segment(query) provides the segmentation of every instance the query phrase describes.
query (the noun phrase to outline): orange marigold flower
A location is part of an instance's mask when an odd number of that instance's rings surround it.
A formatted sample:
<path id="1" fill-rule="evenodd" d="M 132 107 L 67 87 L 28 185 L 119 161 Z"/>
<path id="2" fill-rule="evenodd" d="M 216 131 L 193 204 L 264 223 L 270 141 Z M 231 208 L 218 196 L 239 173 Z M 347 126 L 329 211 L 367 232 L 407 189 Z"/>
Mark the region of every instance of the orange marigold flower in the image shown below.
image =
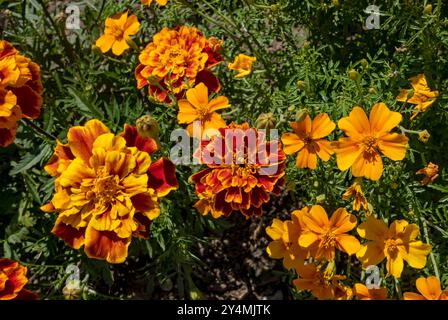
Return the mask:
<path id="1" fill-rule="evenodd" d="M 388 107 L 383 103 L 378 103 L 373 106 L 368 119 L 362 107 L 355 107 L 350 113 L 350 115 L 339 120 L 338 126 L 348 137 L 341 137 L 338 142 L 333 143 L 334 150 L 336 154 L 338 168 L 343 171 L 348 170 L 351 166 L 353 176 L 358 177 L 364 177 L 376 181 L 381 177 L 383 169 L 383 164 L 380 154 L 384 155 L 390 159 L 395 161 L 402 160 L 405 156 L 407 146 L 408 138 L 401 134 L 389 132 L 401 122 L 402 116 L 397 112 L 390 111 Z"/>
<path id="2" fill-rule="evenodd" d="M 140 26 L 137 16 L 133 15 L 128 17 L 128 11 L 123 13 L 119 13 L 113 16 L 106 19 L 105 24 L 105 28 L 104 33 L 101 37 L 97 39 L 96 46 L 99 47 L 103 54 L 112 49 L 112 53 L 117 56 L 120 56 L 126 50 L 130 47 L 128 43 L 132 42 L 130 36 L 137 34 L 139 30 Z"/>
<path id="3" fill-rule="evenodd" d="M 304 263 L 304 260 L 310 256 L 309 251 L 299 246 L 298 239 L 302 231 L 301 223 L 302 224 L 302 216 L 308 212 L 309 208 L 306 207 L 300 210 L 294 210 L 291 215 L 292 220 L 282 221 L 278 219 L 273 219 L 271 226 L 266 228 L 266 232 L 273 241 L 271 241 L 266 249 L 269 256 L 274 259 L 283 259 L 283 264 L 286 269 L 298 268 L 302 264 Z"/>
<path id="4" fill-rule="evenodd" d="M 367 201 L 362 190 L 361 185 L 361 179 L 357 178 L 354 182 L 346 191 L 343 195 L 342 198 L 343 200 L 347 200 L 351 198 L 352 197 L 354 198 L 353 203 L 353 210 L 358 211 L 360 210 L 361 206 L 366 210 L 367 210 Z"/>
<path id="5" fill-rule="evenodd" d="M 413 90 L 405 89 L 400 90 L 400 94 L 397 96 L 396 100 L 402 102 L 408 102 L 416 105 L 413 113 L 410 120 L 413 120 L 420 112 L 426 112 L 429 107 L 436 101 L 436 97 L 438 97 L 439 93 L 438 91 L 431 91 L 427 83 L 426 78 L 424 74 L 421 74 L 411 78 L 410 79 Z M 410 93 L 412 95 L 409 99 Z"/>
<path id="6" fill-rule="evenodd" d="M 126 259 L 129 245 L 133 237 L 148 238 L 150 222 L 160 214 L 158 199 L 179 186 L 174 172 L 174 165 L 167 159 L 160 159 L 153 163 L 150 156 L 158 147 L 154 140 L 139 136 L 135 127 L 125 125 L 125 131 L 117 137 L 99 120 L 90 120 L 85 125 L 71 128 L 68 133 L 68 143 L 64 145 L 58 142 L 54 154 L 45 169 L 51 175 L 55 177 L 55 194 L 50 203 L 42 207 L 42 211 L 59 213 L 52 232 L 73 248 L 78 249 L 83 245 L 88 257 L 106 260 L 111 263 L 121 263 Z"/>
<path id="7" fill-rule="evenodd" d="M 419 234 L 419 227 L 415 224 L 410 224 L 404 220 L 396 220 L 392 222 L 389 228 L 382 220 L 377 219 L 372 216 L 368 216 L 366 221 L 359 225 L 357 229 L 358 234 L 369 241 L 363 245 L 357 254 L 357 258 L 361 261 L 364 267 L 372 265 L 376 265 L 386 258 L 387 262 L 386 266 L 388 273 L 396 278 L 400 278 L 404 265 L 405 260 L 412 268 L 422 269 L 426 264 L 426 257 L 431 251 L 431 246 L 415 239 Z"/>
<path id="8" fill-rule="evenodd" d="M 387 300 L 387 288 L 366 288 L 368 287 L 363 284 L 359 283 L 356 283 L 353 289 L 354 293 L 358 300 Z"/>
<path id="9" fill-rule="evenodd" d="M 322 270 L 323 266 L 322 264 L 318 265 L 311 263 L 298 265 L 300 266 L 295 269 L 300 278 L 293 280 L 293 283 L 299 291 L 309 290 L 314 296 L 320 300 L 347 300 L 352 298 L 352 290 L 348 287 L 342 284 L 341 281 L 346 280 L 345 276 L 334 274 L 334 263 L 329 263 L 326 268 Z"/>
<path id="10" fill-rule="evenodd" d="M 255 61 L 256 61 L 256 57 L 246 56 L 248 55 L 243 54 L 239 54 L 235 59 L 233 63 L 229 63 L 228 66 L 229 69 L 238 71 L 238 74 L 234 77 L 236 78 L 240 78 L 244 77 L 248 75 L 252 72 L 252 66 Z"/>
<path id="11" fill-rule="evenodd" d="M 21 265 L 17 262 L 3 257 L 0 261 L 0 300 L 33 300 L 37 299 L 37 295 L 28 290 L 23 288 L 28 283 L 28 279 L 26 276 L 27 268 Z"/>
<path id="12" fill-rule="evenodd" d="M 178 121 L 181 124 L 188 124 L 187 129 L 190 135 L 193 136 L 193 122 L 200 121 L 201 127 L 201 132 L 204 132 L 210 129 L 219 129 L 226 126 L 225 122 L 218 113 L 214 112 L 229 107 L 229 100 L 224 96 L 217 97 L 209 101 L 208 87 L 200 82 L 197 86 L 186 91 L 186 98 L 178 101 L 179 108 Z"/>
<path id="13" fill-rule="evenodd" d="M 226 127 L 219 129 L 219 134 L 214 135 L 210 140 L 203 140 L 201 147 L 196 151 L 195 156 L 202 163 L 207 164 L 208 168 L 191 176 L 190 180 L 195 184 L 196 192 L 200 199 L 195 205 L 199 212 L 204 215 L 211 213 L 213 217 L 228 216 L 234 211 L 240 211 L 246 218 L 262 214 L 262 204 L 269 202 L 271 192 L 278 196 L 284 183 L 285 165 L 285 156 L 277 140 L 267 141 L 265 133 L 250 127 L 248 123 L 239 125 L 233 123 Z"/>
<path id="14" fill-rule="evenodd" d="M 42 104 L 42 92 L 43 90 L 40 75 L 40 70 L 39 66 L 27 58 L 19 54 L 17 50 L 7 41 L 0 40 L 0 146 L 5 147 L 13 143 L 15 138 L 18 120 L 23 118 L 34 119 L 39 117 Z"/>
<path id="15" fill-rule="evenodd" d="M 199 30 L 193 27 L 182 26 L 175 29 L 164 28 L 153 37 L 153 41 L 146 46 L 139 56 L 140 63 L 135 70 L 135 74 L 138 90 L 149 85 L 149 94 L 160 102 L 171 102 L 168 93 L 174 94 L 179 99 L 184 96 L 185 90 L 193 86 L 197 83 L 203 82 L 212 92 L 216 92 L 220 90 L 221 86 L 217 78 L 213 75 L 209 69 L 223 60 L 219 53 L 220 47 L 219 43 L 215 38 L 207 39 L 203 35 Z"/>
<path id="16" fill-rule="evenodd" d="M 311 119 L 307 114 L 304 120 L 297 122 L 291 122 L 290 125 L 294 131 L 294 133 L 286 133 L 282 135 L 282 143 L 285 145 L 284 150 L 287 155 L 299 152 L 296 159 L 296 166 L 299 168 L 303 168 L 316 169 L 318 156 L 324 161 L 328 161 L 333 153 L 330 142 L 324 139 L 326 137 L 334 130 L 336 126 L 334 122 L 332 122 L 327 114 L 323 113 L 315 117 L 312 122 Z"/>
<path id="17" fill-rule="evenodd" d="M 421 294 L 410 292 L 405 292 L 403 295 L 404 300 L 448 300 L 448 289 L 443 291 L 442 291 L 440 282 L 438 278 L 434 276 L 426 277 L 421 277 L 416 280 L 416 285 L 417 289 Z"/>
<path id="18" fill-rule="evenodd" d="M 430 163 L 424 168 L 417 171 L 416 174 L 423 175 L 425 175 L 421 182 L 421 185 L 427 185 L 434 182 L 438 177 L 439 176 L 438 171 L 439 173 L 438 165 L 431 163 L 433 162 L 428 162 Z"/>
<path id="19" fill-rule="evenodd" d="M 329 261 L 334 260 L 335 254 L 335 249 L 348 253 L 350 255 L 354 254 L 360 249 L 360 243 L 355 237 L 348 234 L 347 233 L 356 227 L 357 221 L 355 216 L 347 212 L 344 208 L 340 208 L 335 211 L 330 220 L 324 209 L 318 205 L 314 205 L 303 217 L 303 221 L 304 229 L 299 238 L 299 245 L 306 248 L 317 245 L 317 250 L 314 258 L 319 259 L 323 258 Z"/>
<path id="20" fill-rule="evenodd" d="M 156 1 L 158 5 L 163 6 L 165 6 L 167 4 L 168 0 L 155 0 Z M 154 0 L 141 0 L 141 3 L 144 5 L 151 5 L 151 4 Z"/>

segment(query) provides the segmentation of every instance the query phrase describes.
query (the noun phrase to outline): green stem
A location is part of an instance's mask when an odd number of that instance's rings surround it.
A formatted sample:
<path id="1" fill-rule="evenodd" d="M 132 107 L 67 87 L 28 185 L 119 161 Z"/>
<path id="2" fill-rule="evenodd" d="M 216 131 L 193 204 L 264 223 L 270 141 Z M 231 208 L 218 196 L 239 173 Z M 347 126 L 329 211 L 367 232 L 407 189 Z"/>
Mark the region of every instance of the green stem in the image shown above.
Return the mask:
<path id="1" fill-rule="evenodd" d="M 22 119 L 26 124 L 36 132 L 52 140 L 58 140 L 57 137 L 54 136 L 43 129 L 35 125 L 30 119 L 24 119 L 26 118 Z"/>
<path id="2" fill-rule="evenodd" d="M 434 271 L 435 275 L 438 279 L 440 279 L 440 275 L 435 259 L 433 252 L 431 250 L 430 255 L 430 256 Z M 430 240 L 429 239 L 427 223 L 425 219 L 423 218 L 421 218 L 423 225 L 423 231 L 427 244 L 430 244 Z"/>

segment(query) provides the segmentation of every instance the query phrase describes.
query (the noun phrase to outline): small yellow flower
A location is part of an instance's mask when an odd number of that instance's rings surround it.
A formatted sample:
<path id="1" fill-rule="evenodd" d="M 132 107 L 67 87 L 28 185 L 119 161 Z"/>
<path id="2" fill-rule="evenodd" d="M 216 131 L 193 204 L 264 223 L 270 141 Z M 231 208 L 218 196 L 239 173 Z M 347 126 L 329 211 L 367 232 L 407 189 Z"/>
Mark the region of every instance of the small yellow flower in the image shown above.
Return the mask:
<path id="1" fill-rule="evenodd" d="M 361 179 L 355 179 L 355 181 L 346 191 L 343 195 L 342 198 L 343 200 L 347 200 L 352 197 L 354 198 L 353 205 L 353 210 L 358 211 L 360 210 L 362 204 L 363 210 L 367 210 L 367 201 L 362 190 L 361 185 Z"/>
<path id="2" fill-rule="evenodd" d="M 191 137 L 193 134 L 193 123 L 196 121 L 200 121 L 202 133 L 208 130 L 217 129 L 215 130 L 226 127 L 226 123 L 216 111 L 222 109 L 229 107 L 229 100 L 224 96 L 219 96 L 209 101 L 209 97 L 208 88 L 203 83 L 199 83 L 196 87 L 189 89 L 186 93 L 186 98 L 178 101 L 179 108 L 178 121 L 181 124 L 188 124 L 187 130 Z"/>
<path id="3" fill-rule="evenodd" d="M 388 274 L 400 279 L 404 266 L 404 260 L 408 263 L 410 267 L 418 269 L 424 268 L 426 264 L 426 257 L 431 251 L 432 246 L 416 239 L 419 234 L 419 227 L 415 224 L 410 224 L 404 220 L 394 220 L 389 227 L 381 220 L 377 219 L 370 215 L 365 222 L 359 225 L 357 229 L 358 234 L 369 241 L 363 245 L 357 253 L 357 257 L 362 263 L 364 268 L 371 265 L 377 265 L 385 259 L 387 260 L 386 267 Z"/>
<path id="4" fill-rule="evenodd" d="M 303 231 L 300 235 L 299 240 L 299 245 L 305 248 L 310 248 L 317 245 L 317 252 L 313 257 L 317 259 L 324 259 L 328 261 L 334 260 L 335 256 L 335 249 L 345 252 L 350 255 L 354 254 L 360 249 L 360 243 L 355 237 L 346 233 L 356 228 L 357 221 L 354 215 L 350 214 L 343 208 L 337 209 L 329 219 L 327 214 L 323 208 L 319 205 L 315 205 L 302 217 L 302 227 Z"/>
<path id="5" fill-rule="evenodd" d="M 297 122 L 291 122 L 290 125 L 295 133 L 284 133 L 281 138 L 283 144 L 285 145 L 284 150 L 287 155 L 298 152 L 296 160 L 296 166 L 299 168 L 308 168 L 314 170 L 317 166 L 317 161 L 318 157 L 324 161 L 328 161 L 333 153 L 330 142 L 324 138 L 329 135 L 335 129 L 336 125 L 331 120 L 327 114 L 325 113 L 317 115 L 312 121 L 308 114 L 306 115 L 304 120 Z"/>
<path id="6" fill-rule="evenodd" d="M 387 288 L 367 288 L 364 284 L 358 283 L 357 282 L 354 286 L 353 290 L 357 299 L 360 300 L 387 300 Z"/>
<path id="7" fill-rule="evenodd" d="M 417 171 L 416 174 L 421 174 L 425 175 L 425 176 L 421 182 L 421 185 L 427 185 L 433 182 L 438 178 L 439 174 L 438 175 L 439 170 L 438 169 L 438 165 L 434 164 L 431 161 L 426 167 Z"/>
<path id="8" fill-rule="evenodd" d="M 407 102 L 415 105 L 414 112 L 410 119 L 413 120 L 418 114 L 422 112 L 426 112 L 429 107 L 436 101 L 436 97 L 439 95 L 439 91 L 431 91 L 428 85 L 424 74 L 421 74 L 411 78 L 410 79 L 413 91 L 406 89 L 402 89 L 396 100 L 402 102 Z M 411 97 L 408 96 L 413 93 Z"/>
<path id="9" fill-rule="evenodd" d="M 411 292 L 405 292 L 403 296 L 404 300 L 448 300 L 448 290 L 442 291 L 440 282 L 438 278 L 434 276 L 431 276 L 427 278 L 421 277 L 416 281 L 417 290 L 421 293 L 419 294 Z"/>
<path id="10" fill-rule="evenodd" d="M 419 141 L 424 142 L 422 143 L 426 143 L 428 142 L 431 135 L 430 134 L 427 130 L 422 130 L 424 131 L 419 132 Z"/>
<path id="11" fill-rule="evenodd" d="M 229 63 L 228 66 L 229 69 L 238 71 L 239 73 L 234 77 L 237 78 L 241 78 L 246 76 L 250 74 L 252 70 L 252 64 L 256 61 L 256 57 L 246 56 L 248 55 L 243 54 L 239 54 L 235 59 L 233 63 Z"/>
<path id="12" fill-rule="evenodd" d="M 131 42 L 130 36 L 134 35 L 139 32 L 140 24 L 136 16 L 134 15 L 128 17 L 128 12 L 123 12 L 106 19 L 105 25 L 105 29 L 104 33 L 96 42 L 96 46 L 99 47 L 102 53 L 107 53 L 111 48 L 114 55 L 119 56 L 126 50 L 131 47 L 127 44 Z"/>

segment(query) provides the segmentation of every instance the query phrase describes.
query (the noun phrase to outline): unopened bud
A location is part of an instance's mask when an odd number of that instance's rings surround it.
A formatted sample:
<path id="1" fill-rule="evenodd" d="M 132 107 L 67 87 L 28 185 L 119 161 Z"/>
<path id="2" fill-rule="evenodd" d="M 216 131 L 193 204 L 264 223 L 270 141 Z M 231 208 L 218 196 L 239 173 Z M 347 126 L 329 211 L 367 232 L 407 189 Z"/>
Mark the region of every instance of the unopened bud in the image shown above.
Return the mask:
<path id="1" fill-rule="evenodd" d="M 360 75 L 356 70 L 352 69 L 350 71 L 349 69 L 348 75 L 350 79 L 356 81 L 358 80 Z"/>
<path id="2" fill-rule="evenodd" d="M 265 129 L 267 130 L 275 128 L 276 122 L 276 120 L 273 114 L 274 113 L 262 113 L 257 119 L 255 124 L 257 129 Z"/>
<path id="3" fill-rule="evenodd" d="M 424 15 L 428 15 L 431 14 L 433 9 L 432 4 L 427 4 L 424 9 L 423 12 Z"/>
<path id="4" fill-rule="evenodd" d="M 305 81 L 302 80 L 298 80 L 296 84 L 298 89 L 301 90 L 305 90 L 306 86 L 306 85 Z"/>
<path id="5" fill-rule="evenodd" d="M 159 137 L 160 129 L 158 124 L 156 120 L 154 119 L 149 115 L 145 115 L 137 120 L 136 123 L 137 130 L 138 134 L 144 137 L 154 139 L 159 145 Z"/>

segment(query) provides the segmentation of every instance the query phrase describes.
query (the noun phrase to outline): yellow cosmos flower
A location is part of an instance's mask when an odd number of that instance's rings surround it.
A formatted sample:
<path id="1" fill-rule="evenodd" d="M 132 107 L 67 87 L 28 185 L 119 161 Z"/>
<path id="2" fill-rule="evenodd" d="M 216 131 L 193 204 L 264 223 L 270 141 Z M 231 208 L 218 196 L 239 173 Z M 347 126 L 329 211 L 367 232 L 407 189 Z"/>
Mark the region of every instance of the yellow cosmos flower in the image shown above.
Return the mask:
<path id="1" fill-rule="evenodd" d="M 156 1 L 158 5 L 163 6 L 165 6 L 167 4 L 168 0 L 154 0 Z M 154 1 L 152 0 L 141 0 L 141 3 L 144 5 L 152 5 L 150 4 Z"/>
<path id="2" fill-rule="evenodd" d="M 324 209 L 318 205 L 314 205 L 303 217 L 303 221 L 304 229 L 299 238 L 299 245 L 305 248 L 309 248 L 314 245 L 317 245 L 317 250 L 314 258 L 319 259 L 323 258 L 329 261 L 334 260 L 335 254 L 335 249 L 348 253 L 350 255 L 354 254 L 360 249 L 360 243 L 355 237 L 346 233 L 355 228 L 357 222 L 355 216 L 348 213 L 343 207 L 336 210 L 330 220 Z"/>
<path id="3" fill-rule="evenodd" d="M 139 32 L 140 24 L 136 16 L 134 15 L 128 17 L 128 12 L 123 12 L 106 19 L 105 25 L 105 29 L 104 33 L 96 42 L 96 46 L 104 53 L 108 52 L 111 48 L 114 55 L 119 56 L 126 50 L 130 47 L 128 43 L 132 41 L 130 36 L 134 35 Z"/>
<path id="4" fill-rule="evenodd" d="M 416 174 L 423 175 L 425 175 L 421 182 L 421 185 L 427 185 L 434 182 L 438 177 L 439 176 L 438 171 L 439 173 L 438 165 L 434 164 L 431 161 L 426 167 L 417 171 Z"/>
<path id="5" fill-rule="evenodd" d="M 361 181 L 358 177 L 354 182 L 346 191 L 343 195 L 342 198 L 343 200 L 347 200 L 352 197 L 354 198 L 353 203 L 353 210 L 358 211 L 360 210 L 361 206 L 366 210 L 367 210 L 367 201 L 362 190 L 361 185 Z"/>
<path id="6" fill-rule="evenodd" d="M 397 112 L 390 111 L 388 107 L 383 103 L 378 103 L 373 106 L 368 119 L 362 108 L 356 107 L 350 112 L 349 116 L 339 120 L 338 127 L 349 137 L 342 137 L 338 141 L 333 143 L 334 150 L 336 154 L 338 168 L 343 171 L 348 170 L 351 166 L 353 176 L 358 177 L 364 177 L 376 181 L 381 177 L 383 169 L 383 163 L 380 155 L 382 154 L 394 161 L 402 160 L 405 156 L 407 146 L 408 138 L 401 134 L 389 132 L 401 122 L 402 116 Z"/>
<path id="7" fill-rule="evenodd" d="M 298 239 L 301 232 L 301 228 L 300 221 L 305 213 L 310 209 L 306 207 L 302 209 L 293 211 L 291 215 L 292 220 L 282 221 L 278 219 L 273 219 L 272 225 L 266 228 L 266 232 L 273 241 L 271 241 L 266 249 L 269 256 L 274 259 L 283 259 L 283 266 L 287 269 L 297 268 L 304 263 L 304 261 L 309 255 L 305 249 L 299 246 Z"/>
<path id="8" fill-rule="evenodd" d="M 386 258 L 387 262 L 386 266 L 388 273 L 396 278 L 400 278 L 404 265 L 404 260 L 413 268 L 422 269 L 426 264 L 426 257 L 431 251 L 431 246 L 415 239 L 419 234 L 419 227 L 415 224 L 410 224 L 404 220 L 396 220 L 392 222 L 389 228 L 382 220 L 377 219 L 370 215 L 365 222 L 359 225 L 357 229 L 358 234 L 369 241 L 363 245 L 357 254 L 358 259 L 361 261 L 364 267 L 372 265 L 376 265 L 381 262 Z"/>
<path id="9" fill-rule="evenodd" d="M 315 169 L 317 166 L 317 156 L 324 161 L 328 161 L 333 153 L 330 142 L 324 139 L 327 136 L 334 130 L 336 126 L 334 122 L 332 122 L 327 114 L 323 113 L 315 117 L 312 122 L 311 119 L 307 114 L 304 120 L 297 122 L 291 122 L 290 125 L 294 131 L 294 133 L 287 133 L 283 134 L 281 139 L 284 146 L 284 150 L 287 155 L 299 152 L 296 159 L 296 166 L 299 168 L 304 168 Z"/>
<path id="10" fill-rule="evenodd" d="M 126 259 L 129 245 L 133 237 L 148 237 L 150 222 L 160 214 L 158 199 L 177 187 L 177 181 L 174 175 L 174 168 L 164 160 L 152 163 L 150 155 L 156 148 L 155 141 L 138 136 L 135 127 L 125 126 L 125 132 L 120 136 L 114 136 L 102 122 L 93 119 L 82 126 L 73 127 L 68 131 L 68 145 L 58 144 L 54 155 L 44 170 L 56 177 L 55 184 L 56 191 L 50 203 L 42 207 L 42 211 L 59 213 L 52 232 L 72 247 L 78 249 L 83 245 L 87 256 L 98 259 L 104 259 L 111 263 L 121 263 Z"/>
<path id="11" fill-rule="evenodd" d="M 426 77 L 423 73 L 414 77 L 410 78 L 411 84 L 413 89 L 413 93 L 412 97 L 408 98 L 412 90 L 404 89 L 400 90 L 400 93 L 396 99 L 398 101 L 403 102 L 407 102 L 416 105 L 414 111 L 413 115 L 411 117 L 412 121 L 419 113 L 424 112 L 436 101 L 436 97 L 439 95 L 438 91 L 431 91 L 427 83 Z"/>
<path id="12" fill-rule="evenodd" d="M 252 72 L 252 64 L 256 61 L 256 57 L 246 56 L 248 55 L 243 54 L 239 54 L 235 59 L 233 63 L 229 63 L 228 66 L 229 69 L 238 71 L 239 73 L 234 77 L 236 78 L 240 78 L 244 77 L 248 75 Z"/>
<path id="13" fill-rule="evenodd" d="M 203 134 L 206 130 L 213 129 L 219 129 L 226 126 L 226 124 L 219 114 L 214 111 L 230 107 L 229 106 L 229 101 L 226 97 L 222 96 L 217 97 L 209 101 L 209 94 L 207 86 L 200 82 L 197 86 L 186 91 L 186 98 L 178 101 L 179 108 L 178 121 L 181 124 L 188 124 L 187 129 L 190 135 L 193 136 L 193 122 L 197 121 L 201 121 L 201 131 Z"/>
<path id="14" fill-rule="evenodd" d="M 411 292 L 405 292 L 403 296 L 404 300 L 448 300 L 448 290 L 442 291 L 440 282 L 438 278 L 434 276 L 431 276 L 426 278 L 422 277 L 416 280 L 416 284 L 417 290 L 421 293 L 419 294 Z"/>
<path id="15" fill-rule="evenodd" d="M 360 283 L 356 283 L 353 289 L 354 293 L 358 300 L 387 300 L 387 288 L 374 288 L 368 289 L 365 285 Z"/>

